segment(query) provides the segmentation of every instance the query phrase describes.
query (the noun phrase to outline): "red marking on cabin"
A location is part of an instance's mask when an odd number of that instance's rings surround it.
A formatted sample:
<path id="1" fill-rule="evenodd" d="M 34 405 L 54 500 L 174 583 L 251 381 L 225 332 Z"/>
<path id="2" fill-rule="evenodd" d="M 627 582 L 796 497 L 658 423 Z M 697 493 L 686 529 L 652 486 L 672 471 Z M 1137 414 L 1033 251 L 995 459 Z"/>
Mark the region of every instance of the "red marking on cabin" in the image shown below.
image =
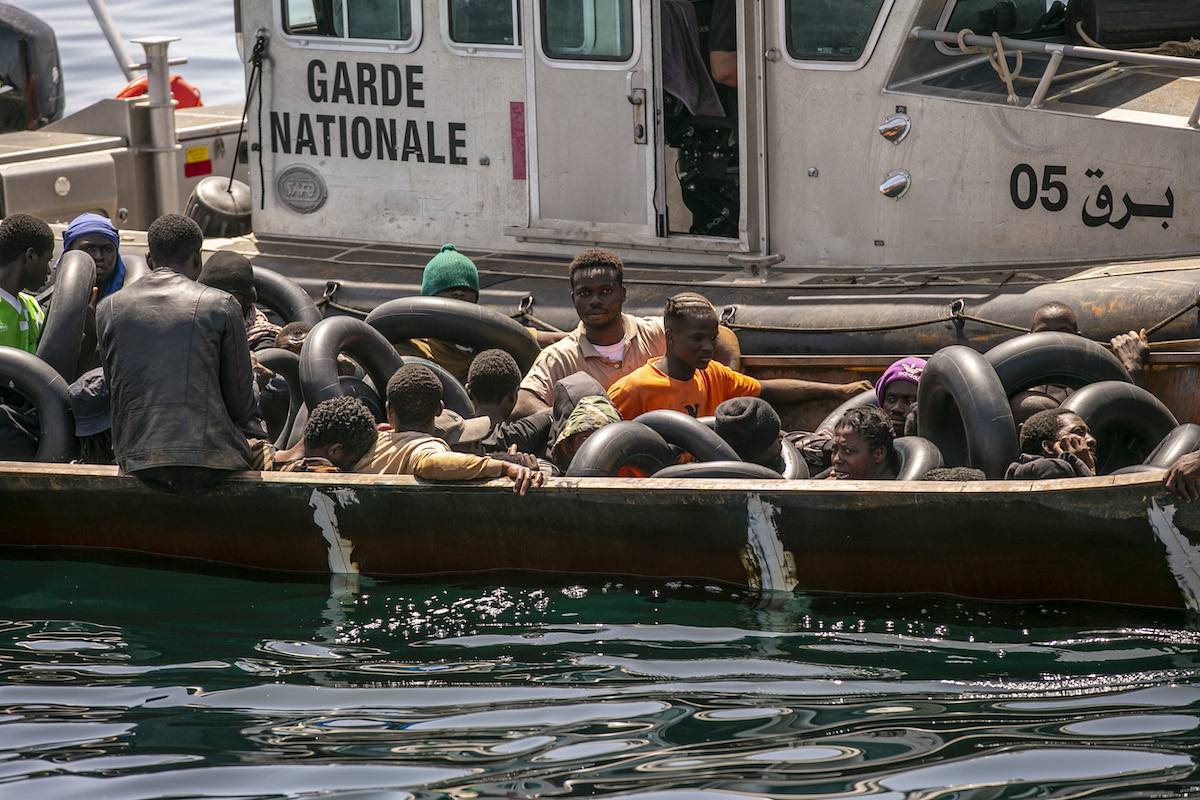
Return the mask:
<path id="1" fill-rule="evenodd" d="M 527 180 L 526 150 L 525 107 L 522 101 L 512 101 L 510 105 L 510 129 L 512 164 L 512 176 L 514 180 Z"/>
<path id="2" fill-rule="evenodd" d="M 192 163 L 186 163 L 184 166 L 184 172 L 185 178 L 190 178 L 202 176 L 211 175 L 213 171 L 211 159 Z"/>

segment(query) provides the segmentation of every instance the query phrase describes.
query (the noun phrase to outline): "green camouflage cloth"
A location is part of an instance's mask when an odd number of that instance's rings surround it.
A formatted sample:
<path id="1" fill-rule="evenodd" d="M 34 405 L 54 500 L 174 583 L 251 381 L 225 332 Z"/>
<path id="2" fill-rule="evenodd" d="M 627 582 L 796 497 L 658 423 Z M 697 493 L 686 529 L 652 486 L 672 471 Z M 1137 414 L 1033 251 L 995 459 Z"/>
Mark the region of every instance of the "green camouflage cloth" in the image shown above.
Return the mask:
<path id="1" fill-rule="evenodd" d="M 552 445 L 551 450 L 555 449 L 563 442 L 577 434 L 590 433 L 606 425 L 622 421 L 618 411 L 608 398 L 603 396 L 589 396 L 581 399 L 576 405 L 569 416 L 566 423 Z"/>

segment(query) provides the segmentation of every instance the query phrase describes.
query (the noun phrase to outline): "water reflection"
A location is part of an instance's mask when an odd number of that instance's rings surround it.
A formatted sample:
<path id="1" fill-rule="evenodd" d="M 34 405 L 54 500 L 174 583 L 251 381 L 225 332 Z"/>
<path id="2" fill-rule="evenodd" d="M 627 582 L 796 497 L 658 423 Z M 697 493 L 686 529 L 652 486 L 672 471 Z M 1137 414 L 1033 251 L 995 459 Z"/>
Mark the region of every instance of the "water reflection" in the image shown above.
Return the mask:
<path id="1" fill-rule="evenodd" d="M 0 795 L 50 797 L 297 796 L 324 791 L 343 797 L 524 797 L 592 796 L 678 797 L 704 791 L 716 797 L 945 797 L 1172 796 L 1196 785 L 1200 718 L 1197 634 L 1181 616 L 1093 606 L 991 605 L 929 599 L 886 602 L 830 597 L 738 597 L 718 587 L 620 584 L 431 586 L 344 579 L 325 584 L 233 578 L 40 561 L 6 561 L 0 629 Z"/>

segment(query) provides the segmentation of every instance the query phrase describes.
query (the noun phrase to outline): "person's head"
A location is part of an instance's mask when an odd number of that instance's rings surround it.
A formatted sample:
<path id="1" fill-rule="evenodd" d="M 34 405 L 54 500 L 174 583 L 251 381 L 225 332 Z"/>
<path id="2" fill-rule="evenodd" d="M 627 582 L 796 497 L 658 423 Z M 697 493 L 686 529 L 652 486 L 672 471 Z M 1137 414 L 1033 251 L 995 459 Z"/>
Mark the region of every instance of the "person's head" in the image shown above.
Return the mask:
<path id="1" fill-rule="evenodd" d="M 166 214 L 153 221 L 147 231 L 147 262 L 151 269 L 162 268 L 171 268 L 190 279 L 195 280 L 199 277 L 202 267 L 203 234 L 197 223 L 185 216 L 177 214 Z"/>
<path id="2" fill-rule="evenodd" d="M 1053 397 L 1043 392 L 1033 391 L 1023 391 L 1012 397 L 1010 401 L 1010 406 L 1014 419 L 1015 424 L 1019 427 L 1035 414 L 1041 412 L 1055 409 L 1059 407 L 1059 402 Z"/>
<path id="3" fill-rule="evenodd" d="M 295 321 L 283 325 L 276 335 L 275 346 L 289 351 L 299 355 L 304 342 L 312 329 L 312 325 L 302 321 Z"/>
<path id="4" fill-rule="evenodd" d="M 27 214 L 13 214 L 4 219 L 0 226 L 0 268 L 16 281 L 18 290 L 30 291 L 38 289 L 45 284 L 49 274 L 49 265 L 54 249 L 54 238 L 52 230 L 44 221 Z"/>
<path id="5" fill-rule="evenodd" d="M 620 415 L 609 399 L 605 396 L 596 395 L 581 398 L 571 412 L 565 424 L 557 434 L 548 450 L 551 458 L 561 471 L 565 473 L 577 452 L 590 436 L 602 427 L 621 421 Z"/>
<path id="6" fill-rule="evenodd" d="M 962 482 L 987 481 L 987 476 L 981 470 L 964 467 L 953 467 L 949 468 L 935 468 L 925 473 L 920 480 L 927 481 Z"/>
<path id="7" fill-rule="evenodd" d="M 303 439 L 305 456 L 324 458 L 342 471 L 348 471 L 369 452 L 375 443 L 377 434 L 374 417 L 362 401 L 349 395 L 321 402 L 309 415 L 304 431 Z"/>
<path id="8" fill-rule="evenodd" d="M 1043 305 L 1034 312 L 1031 324 L 1031 333 L 1036 333 L 1049 331 L 1075 334 L 1079 333 L 1076 312 L 1064 303 L 1055 301 Z"/>
<path id="9" fill-rule="evenodd" d="M 422 277 L 421 296 L 453 299 L 477 304 L 479 295 L 479 278 L 477 268 L 469 258 L 458 252 L 454 244 L 444 244 L 441 249 L 425 266 Z"/>
<path id="10" fill-rule="evenodd" d="M 227 292 L 237 300 L 245 317 L 249 317 L 254 312 L 254 305 L 257 299 L 252 265 L 246 257 L 238 253 L 230 251 L 221 251 L 212 255 L 204 265 L 198 278 L 199 283 Z"/>
<path id="11" fill-rule="evenodd" d="M 112 425 L 109 392 L 102 368 L 96 368 L 82 375 L 68 387 L 68 399 L 75 424 L 75 433 L 80 450 L 80 460 L 87 464 L 111 464 L 115 461 L 112 446 L 111 429 Z"/>
<path id="12" fill-rule="evenodd" d="M 1097 443 L 1085 421 L 1075 413 L 1061 408 L 1056 408 L 1033 414 L 1020 428 L 1019 442 L 1021 454 L 1043 457 L 1057 457 L 1061 454 L 1055 449 L 1055 444 L 1061 442 L 1069 436 L 1079 437 L 1091 452 L 1091 459 L 1094 464 Z"/>
<path id="13" fill-rule="evenodd" d="M 94 213 L 84 213 L 73 219 L 63 235 L 63 251 L 77 250 L 87 253 L 95 262 L 95 287 L 104 293 L 121 263 L 119 252 L 119 232 L 108 218 Z"/>
<path id="14" fill-rule="evenodd" d="M 409 364 L 398 369 L 389 380 L 386 388 L 388 421 L 396 431 L 433 431 L 435 417 L 443 410 L 442 398 L 443 388 L 439 377 L 425 365 Z"/>
<path id="15" fill-rule="evenodd" d="M 590 248 L 577 253 L 571 262 L 569 272 L 572 298 L 576 311 L 586 330 L 605 329 L 620 319 L 626 295 L 623 279 L 624 264 L 617 254 L 602 248 Z"/>
<path id="16" fill-rule="evenodd" d="M 719 322 L 716 310 L 706 298 L 697 293 L 685 292 L 670 298 L 664 307 L 664 323 L 666 334 L 666 345 L 668 356 L 683 365 L 698 370 L 704 370 L 713 358 L 718 334 Z"/>
<path id="17" fill-rule="evenodd" d="M 879 405 L 891 418 L 894 430 L 898 436 L 903 432 L 907 416 L 916 403 L 918 384 L 927 362 L 919 357 L 907 357 L 891 364 L 874 386 Z"/>
<path id="18" fill-rule="evenodd" d="M 515 406 L 522 374 L 514 358 L 508 353 L 498 348 L 480 352 L 473 360 L 469 369 L 466 387 L 467 392 L 478 407 L 489 407 L 493 413 L 501 418 L 507 418 Z"/>
<path id="19" fill-rule="evenodd" d="M 869 480 L 886 478 L 894 474 L 896 457 L 893 445 L 894 435 L 891 418 L 881 408 L 870 406 L 850 409 L 846 412 L 834 427 L 832 454 L 833 474 L 840 479 L 851 480 Z"/>
<path id="20" fill-rule="evenodd" d="M 782 441 L 780 437 L 781 421 L 776 411 L 765 401 L 757 397 L 737 397 L 723 402 L 715 409 L 715 431 L 736 453 L 744 461 L 774 468 L 778 465 L 781 454 Z"/>

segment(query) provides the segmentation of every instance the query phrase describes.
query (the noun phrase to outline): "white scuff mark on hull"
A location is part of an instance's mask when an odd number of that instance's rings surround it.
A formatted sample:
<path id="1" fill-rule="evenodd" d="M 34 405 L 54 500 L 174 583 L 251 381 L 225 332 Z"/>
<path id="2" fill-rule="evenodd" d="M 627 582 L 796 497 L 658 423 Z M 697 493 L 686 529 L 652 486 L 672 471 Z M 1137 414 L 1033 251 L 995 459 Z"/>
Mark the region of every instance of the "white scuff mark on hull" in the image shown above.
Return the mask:
<path id="1" fill-rule="evenodd" d="M 786 552 L 780 538 L 777 524 L 779 509 L 756 494 L 750 494 L 747 500 L 747 529 L 746 560 L 757 573 L 757 588 L 764 592 L 792 592 L 797 584 L 794 564 L 790 553 Z"/>
<path id="2" fill-rule="evenodd" d="M 1173 504 L 1159 505 L 1157 499 L 1152 499 L 1148 511 L 1149 520 L 1154 533 L 1166 549 L 1168 565 L 1181 591 L 1188 609 L 1195 612 L 1200 610 L 1200 549 L 1193 545 L 1174 523 L 1174 519 L 1177 509 Z"/>
<path id="3" fill-rule="evenodd" d="M 335 574 L 359 574 L 358 565 L 350 559 L 354 543 L 340 535 L 336 510 L 338 504 L 344 508 L 358 502 L 353 490 L 348 488 L 335 489 L 332 497 L 314 488 L 310 500 L 310 505 L 314 510 L 313 519 L 328 544 L 328 558 L 330 571 Z"/>

